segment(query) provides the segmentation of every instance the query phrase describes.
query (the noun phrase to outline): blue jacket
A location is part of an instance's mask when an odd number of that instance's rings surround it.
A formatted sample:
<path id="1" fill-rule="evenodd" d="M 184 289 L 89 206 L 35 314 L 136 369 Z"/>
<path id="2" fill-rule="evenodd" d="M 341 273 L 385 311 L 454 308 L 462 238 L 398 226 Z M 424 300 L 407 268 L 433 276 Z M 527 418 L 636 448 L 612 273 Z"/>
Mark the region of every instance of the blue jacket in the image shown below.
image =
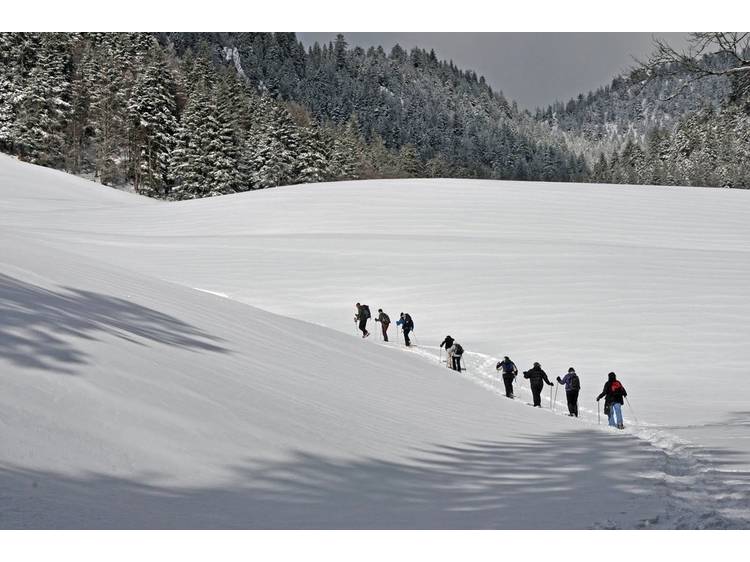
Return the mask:
<path id="1" fill-rule="evenodd" d="M 517 368 L 515 364 L 511 361 L 507 361 L 503 361 L 498 363 L 496 367 L 498 370 L 502 369 L 504 374 L 517 374 Z"/>
<path id="2" fill-rule="evenodd" d="M 403 326 L 404 331 L 409 331 L 413 330 L 413 322 L 410 316 L 411 315 L 405 314 L 404 318 L 400 318 L 396 323 L 397 326 Z"/>

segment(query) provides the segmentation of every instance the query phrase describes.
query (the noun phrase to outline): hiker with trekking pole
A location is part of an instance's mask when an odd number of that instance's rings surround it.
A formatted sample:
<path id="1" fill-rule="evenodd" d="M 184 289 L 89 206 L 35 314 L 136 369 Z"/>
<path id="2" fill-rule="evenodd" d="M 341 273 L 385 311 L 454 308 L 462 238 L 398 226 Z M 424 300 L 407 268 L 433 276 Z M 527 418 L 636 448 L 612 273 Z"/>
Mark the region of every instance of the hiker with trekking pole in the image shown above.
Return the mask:
<path id="1" fill-rule="evenodd" d="M 569 412 L 569 416 L 573 417 L 578 417 L 578 398 L 580 390 L 580 380 L 573 367 L 570 367 L 567 374 L 563 378 L 557 377 L 558 384 L 564 385 L 566 393 L 567 404 Z"/>
<path id="2" fill-rule="evenodd" d="M 517 367 L 514 363 L 508 356 L 504 356 L 503 361 L 497 363 L 496 368 L 497 372 L 502 370 L 502 376 L 505 389 L 505 395 L 509 398 L 514 398 L 513 384 L 518 373 Z"/>
<path id="3" fill-rule="evenodd" d="M 529 379 L 533 398 L 533 407 L 541 407 L 541 394 L 545 383 L 550 386 L 555 386 L 549 380 L 546 373 L 542 369 L 539 363 L 535 362 L 530 370 L 524 372 L 524 378 Z"/>
<path id="4" fill-rule="evenodd" d="M 442 349 L 445 348 L 446 352 L 446 365 L 448 368 L 452 368 L 452 359 L 451 355 L 450 350 L 453 345 L 455 340 L 448 334 L 440 344 L 440 349 L 442 354 Z"/>
<path id="5" fill-rule="evenodd" d="M 371 316 L 369 306 L 365 304 L 356 303 L 357 312 L 354 318 L 356 324 L 358 322 L 358 328 L 362 333 L 362 338 L 365 338 L 370 335 L 370 334 L 366 327 L 367 321 Z"/>
<path id="6" fill-rule="evenodd" d="M 454 342 L 449 351 L 449 354 L 451 358 L 451 368 L 456 371 L 461 372 L 461 359 L 464 352 L 463 348 L 458 342 Z"/>
<path id="7" fill-rule="evenodd" d="M 627 396 L 627 392 L 621 382 L 617 378 L 614 372 L 608 373 L 608 379 L 604 386 L 603 390 L 596 399 L 597 403 L 603 396 L 605 399 L 604 408 L 604 412 L 608 417 L 608 426 L 620 429 L 624 429 L 622 410 L 623 401 Z"/>
<path id="8" fill-rule="evenodd" d="M 411 346 L 411 342 L 409 337 L 409 333 L 414 330 L 414 323 L 411 317 L 408 313 L 401 312 L 400 317 L 396 324 L 401 327 L 404 335 L 404 341 L 406 346 L 409 347 Z"/>
<path id="9" fill-rule="evenodd" d="M 382 338 L 384 342 L 388 342 L 388 336 L 387 331 L 390 324 L 390 319 L 388 315 L 380 307 L 378 310 L 378 315 L 375 321 L 381 323 Z"/>

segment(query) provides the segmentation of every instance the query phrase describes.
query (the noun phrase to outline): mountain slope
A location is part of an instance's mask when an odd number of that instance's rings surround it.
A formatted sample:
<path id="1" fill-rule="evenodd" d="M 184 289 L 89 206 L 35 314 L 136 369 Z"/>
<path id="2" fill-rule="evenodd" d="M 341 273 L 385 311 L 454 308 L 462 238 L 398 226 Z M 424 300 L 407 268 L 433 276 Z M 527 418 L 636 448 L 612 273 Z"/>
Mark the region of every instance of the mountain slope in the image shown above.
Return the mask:
<path id="1" fill-rule="evenodd" d="M 739 192 L 465 182 L 458 200 L 451 182 L 366 182 L 279 189 L 217 199 L 168 204 L 107 190 L 85 181 L 2 157 L 0 161 L 0 288 L 3 323 L 0 334 L 0 409 L 3 423 L 1 527 L 438 527 L 443 528 L 734 527 L 747 521 L 747 483 L 738 472 L 723 472 L 730 462 L 743 463 L 740 436 L 747 399 L 722 391 L 741 372 L 747 329 L 744 199 Z M 523 385 L 515 402 L 499 396 L 494 361 L 507 352 L 523 367 L 538 359 L 553 377 L 573 362 L 582 375 L 582 420 L 525 407 L 529 390 Z M 358 300 L 414 314 L 419 347 L 410 352 L 321 327 L 351 330 L 351 306 Z M 639 413 L 639 423 L 627 408 L 625 434 L 597 429 L 593 399 L 608 368 L 619 372 Z M 436 344 L 448 331 L 466 347 L 469 371 L 459 375 L 438 366 Z M 704 349 L 714 349 L 714 383 L 695 396 L 683 365 L 700 364 Z M 240 301 L 316 323 L 310 324 L 264 312 Z M 457 209 L 473 222 L 451 221 Z M 690 430 L 701 448 L 684 442 Z M 722 291 L 711 291 L 719 271 Z"/>

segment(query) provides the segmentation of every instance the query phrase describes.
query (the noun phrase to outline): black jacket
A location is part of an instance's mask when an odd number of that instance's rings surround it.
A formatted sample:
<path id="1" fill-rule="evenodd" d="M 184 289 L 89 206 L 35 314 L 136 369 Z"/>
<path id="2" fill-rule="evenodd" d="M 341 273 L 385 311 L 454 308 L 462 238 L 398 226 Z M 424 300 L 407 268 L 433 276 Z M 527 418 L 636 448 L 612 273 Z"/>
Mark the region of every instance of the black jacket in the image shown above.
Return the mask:
<path id="1" fill-rule="evenodd" d="M 530 380 L 530 384 L 536 386 L 545 383 L 551 386 L 554 386 L 549 380 L 545 372 L 539 367 L 534 367 L 528 371 L 524 371 L 524 378 L 528 379 Z"/>
<path id="2" fill-rule="evenodd" d="M 626 397 L 627 393 L 623 385 L 613 377 L 610 376 L 608 380 L 605 384 L 602 393 L 597 397 L 597 401 L 604 397 L 605 399 L 605 404 L 617 403 L 621 405 L 624 403 L 624 397 Z M 614 388 L 613 390 L 613 383 L 617 383 Z"/>
<path id="3" fill-rule="evenodd" d="M 376 321 L 383 323 L 390 323 L 390 319 L 388 315 L 384 312 L 380 312 Z"/>
<path id="4" fill-rule="evenodd" d="M 355 316 L 355 319 L 359 321 L 365 320 L 369 318 L 370 316 L 369 311 L 369 307 L 366 305 L 361 305 L 361 306 L 357 308 L 357 312 Z"/>
<path id="5" fill-rule="evenodd" d="M 403 331 L 409 331 L 413 330 L 414 326 L 413 321 L 411 317 L 408 313 L 401 318 L 396 322 L 397 326 L 402 326 Z"/>
<path id="6" fill-rule="evenodd" d="M 440 345 L 441 349 L 443 347 L 447 350 L 452 346 L 455 340 L 449 336 L 446 336 L 446 337 Z"/>

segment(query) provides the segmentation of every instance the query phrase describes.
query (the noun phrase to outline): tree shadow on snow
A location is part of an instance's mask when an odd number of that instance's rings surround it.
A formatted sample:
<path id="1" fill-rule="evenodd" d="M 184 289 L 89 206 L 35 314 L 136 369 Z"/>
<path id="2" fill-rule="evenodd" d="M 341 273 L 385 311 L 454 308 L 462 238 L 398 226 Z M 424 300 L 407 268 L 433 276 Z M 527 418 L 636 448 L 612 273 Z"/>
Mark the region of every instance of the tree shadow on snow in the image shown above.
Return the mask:
<path id="1" fill-rule="evenodd" d="M 451 445 L 433 445 L 396 461 L 371 457 L 336 458 L 307 451 L 292 451 L 284 461 L 251 460 L 233 469 L 227 485 L 190 488 L 148 483 L 165 481 L 146 475 L 123 479 L 96 473 L 76 477 L 14 468 L 0 469 L 1 528 L 232 528 L 265 529 L 385 528 L 396 529 L 444 528 L 522 528 L 633 527 L 689 525 L 697 519 L 668 520 L 666 483 L 647 474 L 664 464 L 665 454 L 633 437 L 584 429 L 540 436 L 518 436 L 525 441 L 485 441 Z"/>
<path id="2" fill-rule="evenodd" d="M 144 340 L 197 351 L 226 352 L 227 350 L 217 344 L 217 339 L 174 317 L 120 298 L 94 292 L 65 287 L 53 291 L 0 274 L 0 355 L 19 366 L 56 371 L 62 373 L 74 373 L 73 365 L 87 363 L 88 356 L 73 343 L 73 339 L 96 340 L 98 334 L 109 334 L 143 346 Z"/>

